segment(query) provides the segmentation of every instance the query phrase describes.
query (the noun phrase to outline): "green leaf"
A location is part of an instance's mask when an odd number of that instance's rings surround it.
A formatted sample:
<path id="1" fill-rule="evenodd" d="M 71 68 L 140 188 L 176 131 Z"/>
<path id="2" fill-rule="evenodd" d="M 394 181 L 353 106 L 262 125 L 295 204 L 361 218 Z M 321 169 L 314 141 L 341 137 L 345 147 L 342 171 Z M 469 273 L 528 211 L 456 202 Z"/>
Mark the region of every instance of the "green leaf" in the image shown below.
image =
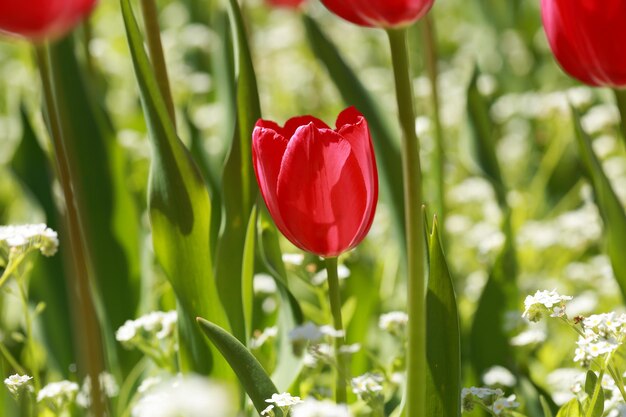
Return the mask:
<path id="1" fill-rule="evenodd" d="M 583 415 L 582 410 L 580 404 L 576 398 L 574 398 L 561 407 L 558 412 L 556 417 L 582 417 Z"/>
<path id="2" fill-rule="evenodd" d="M 307 15 L 303 14 L 303 20 L 308 40 L 311 47 L 318 60 L 326 67 L 328 73 L 347 105 L 354 105 L 361 111 L 367 120 L 372 133 L 379 169 L 392 206 L 393 216 L 399 235 L 404 240 L 404 203 L 401 155 L 397 145 L 398 141 L 384 113 L 380 109 L 376 101 L 360 80 L 341 54 L 338 49 L 324 33 L 314 19 Z"/>
<path id="3" fill-rule="evenodd" d="M 474 147 L 474 153 L 480 168 L 485 176 L 491 183 L 494 188 L 499 203 L 502 207 L 506 206 L 506 194 L 499 164 L 496 153 L 496 144 L 495 127 L 491 119 L 489 112 L 489 105 L 478 89 L 478 83 L 479 73 L 476 67 L 467 92 L 467 106 Z"/>
<path id="4" fill-rule="evenodd" d="M 245 346 L 234 337 L 223 329 L 216 325 L 199 317 L 197 321 L 206 336 L 217 348 L 228 362 L 237 376 L 244 389 L 252 401 L 256 409 L 259 413 L 265 409 L 268 405 L 265 400 L 271 398 L 273 394 L 278 393 L 278 390 L 264 369 L 254 356 L 249 352 Z"/>
<path id="5" fill-rule="evenodd" d="M 440 239 L 437 221 L 435 217 L 430 239 L 429 252 L 429 262 L 430 266 L 427 296 L 427 357 L 428 367 L 426 379 L 426 397 L 430 399 L 426 405 L 426 415 L 442 417 L 459 417 L 461 413 L 460 399 L 461 383 L 460 333 L 458 312 L 452 280 L 443 251 Z"/>
<path id="6" fill-rule="evenodd" d="M 624 257 L 624 248 L 626 248 L 626 213 L 603 170 L 602 165 L 593 151 L 590 138 L 583 129 L 580 120 L 580 116 L 577 110 L 572 108 L 575 129 L 581 158 L 586 169 L 587 174 L 591 182 L 604 224 L 604 228 L 606 239 L 607 250 L 617 282 L 622 293 L 623 298 L 626 299 L 626 257 Z"/>
<path id="7" fill-rule="evenodd" d="M 62 132 L 61 139 L 67 155 L 73 190 L 81 227 L 97 290 L 96 295 L 104 307 L 106 326 L 110 329 L 104 334 L 109 335 L 127 320 L 135 316 L 139 298 L 140 272 L 139 215 L 127 186 L 126 162 L 121 145 L 115 141 L 115 135 L 107 121 L 107 116 L 97 104 L 89 87 L 91 81 L 85 78 L 85 71 L 79 66 L 72 37 L 67 37 L 62 41 L 51 44 L 49 51 L 49 59 L 59 124 Z M 125 367 L 128 372 L 137 357 L 116 344 Z M 109 337 L 109 344 L 117 343 Z"/>
<path id="8" fill-rule="evenodd" d="M 585 386 L 585 391 L 589 397 L 585 403 L 586 413 L 586 417 L 602 417 L 604 410 L 604 392 L 601 385 L 601 381 L 599 381 L 597 376 L 594 371 L 589 370 L 586 375 Z M 597 394 L 595 393 L 597 388 Z"/>
<path id="9" fill-rule="evenodd" d="M 298 301 L 289 289 L 286 270 L 282 258 L 282 254 L 280 250 L 278 233 L 265 207 L 259 211 L 258 227 L 260 254 L 264 264 L 276 281 L 281 301 L 277 319 L 279 331 L 277 338 L 277 363 L 272 375 L 272 379 L 281 390 L 288 390 L 299 374 L 303 364 L 302 357 L 295 353 L 288 335 L 293 328 L 303 323 L 304 317 L 301 307 Z"/>
<path id="10" fill-rule="evenodd" d="M 177 136 L 169 116 L 143 45 L 143 41 L 130 5 L 129 0 L 120 0 L 128 39 L 152 146 L 152 158 L 149 193 L 149 209 L 155 253 L 173 287 L 178 302 L 181 368 L 185 371 L 193 371 L 199 373 L 211 373 L 216 377 L 227 377 L 230 373 L 227 365 L 220 356 L 214 354 L 200 332 L 195 322 L 196 317 L 203 315 L 224 328 L 228 324 L 217 293 L 211 266 L 210 236 L 211 206 L 206 184 L 187 150 Z"/>
<path id="11" fill-rule="evenodd" d="M 547 401 L 545 397 L 542 395 L 538 398 L 540 398 L 540 401 L 544 415 L 544 417 L 553 417 L 553 413 L 552 413 L 550 405 Z"/>
<path id="12" fill-rule="evenodd" d="M 242 292 L 241 281 L 232 278 L 242 276 L 243 253 L 246 236 L 246 223 L 256 199 L 257 188 L 252 165 L 251 146 L 252 131 L 261 114 L 256 78 L 240 8 L 236 0 L 229 0 L 229 14 L 237 51 L 237 120 L 233 139 L 224 169 L 222 188 L 224 205 L 223 224 L 217 247 L 215 272 L 219 294 L 225 305 L 233 333 L 241 342 L 246 343 L 246 324 L 244 320 L 244 309 L 242 305 Z"/>

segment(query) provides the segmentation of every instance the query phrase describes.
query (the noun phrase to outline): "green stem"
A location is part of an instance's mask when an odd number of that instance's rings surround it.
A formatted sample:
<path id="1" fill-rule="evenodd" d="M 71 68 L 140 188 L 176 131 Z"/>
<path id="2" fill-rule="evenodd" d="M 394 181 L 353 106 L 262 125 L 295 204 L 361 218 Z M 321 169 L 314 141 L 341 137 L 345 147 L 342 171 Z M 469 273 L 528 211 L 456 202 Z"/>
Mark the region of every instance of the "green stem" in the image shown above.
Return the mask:
<path id="1" fill-rule="evenodd" d="M 47 113 L 49 126 L 53 147 L 58 177 L 65 202 L 65 217 L 69 239 L 73 271 L 67 275 L 69 280 L 68 287 L 75 290 L 69 292 L 71 304 L 74 310 L 75 324 L 78 328 L 76 333 L 81 335 L 79 346 L 86 373 L 90 377 L 92 385 L 92 394 L 91 412 L 96 417 L 106 417 L 106 407 L 100 384 L 99 375 L 104 371 L 104 359 L 102 349 L 100 325 L 97 319 L 90 288 L 88 262 L 80 226 L 80 219 L 74 196 L 74 189 L 72 185 L 72 167 L 63 138 L 63 131 L 60 119 L 60 110 L 57 105 L 54 77 L 54 73 L 51 63 L 48 45 L 38 45 L 35 49 L 42 82 L 44 102 Z"/>
<path id="2" fill-rule="evenodd" d="M 14 258 L 10 256 L 8 264 L 2 275 L 0 277 L 0 289 L 12 274 L 14 274 L 17 269 L 26 256 L 26 253 L 23 253 Z"/>
<path id="3" fill-rule="evenodd" d="M 339 281 L 337 267 L 337 258 L 326 258 L 326 264 L 328 276 L 329 297 L 335 331 L 343 332 L 343 325 L 341 309 L 342 304 L 341 299 Z M 346 382 L 347 370 L 345 362 L 345 358 L 341 351 L 344 344 L 344 336 L 334 337 L 335 345 L 335 353 L 337 364 L 336 393 L 336 403 L 346 403 L 347 399 Z"/>
<path id="4" fill-rule="evenodd" d="M 600 371 L 595 385 L 593 394 L 587 410 L 586 417 L 592 417 L 594 413 L 595 405 L 598 400 L 598 397 L 602 388 L 602 381 L 605 371 L 604 367 Z"/>
<path id="5" fill-rule="evenodd" d="M 626 390 L 625 390 L 622 377 L 618 370 L 613 366 L 609 364 L 607 369 L 611 375 L 617 386 L 624 401 L 626 401 Z"/>
<path id="6" fill-rule="evenodd" d="M 441 225 L 442 225 L 446 214 L 445 193 L 445 158 L 444 133 L 441 120 L 440 107 L 440 100 L 438 82 L 438 55 L 435 23 L 430 13 L 424 17 L 421 26 L 424 40 L 426 67 L 431 87 L 431 97 L 432 103 L 433 119 L 435 126 L 435 137 L 436 143 L 434 163 L 434 174 L 436 186 L 436 199 L 435 209 Z"/>
<path id="7" fill-rule="evenodd" d="M 33 377 L 33 383 L 36 393 L 41 387 L 41 382 L 39 372 L 39 367 L 33 333 L 32 327 L 32 318 L 28 303 L 28 292 L 26 280 L 26 277 L 22 277 L 21 282 L 18 282 L 18 287 L 22 304 L 25 323 L 26 352 L 30 355 L 31 364 L 30 365 L 31 376 Z"/>
<path id="8" fill-rule="evenodd" d="M 422 205 L 422 179 L 420 163 L 420 145 L 415 129 L 415 119 L 414 98 L 408 56 L 407 33 L 406 29 L 389 29 L 388 33 L 391 50 L 395 81 L 400 124 L 403 132 L 402 146 L 406 225 L 407 257 L 407 291 L 409 324 L 408 329 L 406 405 L 406 416 L 411 417 L 423 417 L 425 412 L 426 335 L 425 279 L 424 270 L 424 245 Z"/>
<path id="9" fill-rule="evenodd" d="M 168 113 L 174 126 L 176 126 L 175 109 L 171 91 L 165 58 L 162 46 L 158 17 L 158 10 L 155 0 L 141 0 L 141 7 L 145 28 L 148 51 L 160 91 L 165 101 Z"/>
<path id="10" fill-rule="evenodd" d="M 14 370 L 16 372 L 21 375 L 27 375 L 26 371 L 18 362 L 4 345 L 1 341 L 0 343 L 0 355 L 2 355 L 8 363 Z"/>
<path id="11" fill-rule="evenodd" d="M 621 118 L 620 129 L 621 127 L 622 138 L 626 144 L 626 90 L 622 89 L 613 89 L 616 100 L 616 103 L 620 113 Z"/>

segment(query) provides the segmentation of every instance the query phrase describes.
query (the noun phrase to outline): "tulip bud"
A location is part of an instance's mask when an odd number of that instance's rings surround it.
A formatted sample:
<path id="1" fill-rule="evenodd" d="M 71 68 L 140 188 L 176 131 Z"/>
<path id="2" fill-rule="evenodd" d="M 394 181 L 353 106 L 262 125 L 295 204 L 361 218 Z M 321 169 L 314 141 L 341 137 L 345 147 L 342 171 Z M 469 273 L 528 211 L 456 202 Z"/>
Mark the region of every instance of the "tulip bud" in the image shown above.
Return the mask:
<path id="1" fill-rule="evenodd" d="M 0 0 L 0 32 L 36 41 L 61 37 L 70 31 L 91 12 L 98 0 Z"/>
<path id="2" fill-rule="evenodd" d="M 410 25 L 424 16 L 429 11 L 435 0 L 321 0 L 324 5 L 331 11 L 337 15 L 351 22 L 361 26 L 385 28 L 395 28 Z"/>
<path id="3" fill-rule="evenodd" d="M 542 0 L 542 17 L 545 31 L 552 50 L 561 67 L 570 75 L 588 85 L 620 87 L 626 86 L 626 56 L 623 49 L 626 44 L 626 0 L 604 0 L 600 1 L 590 0 Z"/>
<path id="4" fill-rule="evenodd" d="M 334 257 L 354 247 L 363 240 L 370 228 L 375 214 L 378 196 L 378 174 L 369 129 L 365 118 L 354 108 L 348 108 L 339 115 L 335 131 L 313 116 L 304 116 L 290 119 L 283 128 L 270 121 L 260 120 L 253 131 L 253 162 L 258 183 L 268 209 L 280 231 L 294 244 L 304 250 L 325 257 Z"/>

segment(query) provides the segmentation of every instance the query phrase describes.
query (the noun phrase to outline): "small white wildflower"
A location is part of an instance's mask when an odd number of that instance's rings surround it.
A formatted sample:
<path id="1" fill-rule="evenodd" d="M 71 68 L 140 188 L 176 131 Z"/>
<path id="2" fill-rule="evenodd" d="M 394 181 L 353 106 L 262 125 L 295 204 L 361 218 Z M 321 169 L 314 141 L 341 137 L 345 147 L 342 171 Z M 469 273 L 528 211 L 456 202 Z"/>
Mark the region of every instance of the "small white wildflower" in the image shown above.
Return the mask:
<path id="1" fill-rule="evenodd" d="M 514 400 L 516 399 L 515 395 L 512 395 L 507 398 L 500 398 L 495 401 L 492 406 L 492 411 L 493 409 L 494 414 L 499 415 L 504 411 L 510 409 L 518 407 L 519 403 Z"/>
<path id="2" fill-rule="evenodd" d="M 149 390 L 139 400 L 132 408 L 132 417 L 176 417 L 180 416 L 191 417 L 234 417 L 236 413 L 235 406 L 236 402 L 231 392 L 222 385 L 199 376 L 187 375 L 167 380 Z"/>
<path id="3" fill-rule="evenodd" d="M 569 301 L 573 298 L 569 296 L 563 296 L 557 293 L 556 290 L 549 291 L 545 290 L 541 291 L 541 290 L 532 295 L 527 296 L 524 302 L 525 310 L 521 317 L 528 319 L 529 321 L 536 322 L 540 320 L 544 312 L 548 311 L 554 317 L 560 317 L 565 315 L 565 301 Z"/>
<path id="4" fill-rule="evenodd" d="M 161 328 L 156 334 L 157 339 L 166 339 L 172 336 L 176 329 L 177 320 L 178 320 L 177 312 L 175 311 L 170 311 L 165 313 L 161 315 Z"/>
<path id="5" fill-rule="evenodd" d="M 134 321 L 128 319 L 116 332 L 116 340 L 120 342 L 125 343 L 129 342 L 134 339 L 137 334 L 137 329 Z"/>
<path id="6" fill-rule="evenodd" d="M 162 382 L 162 379 L 159 377 L 148 377 L 142 381 L 137 390 L 138 394 L 143 394 L 145 393 Z"/>
<path id="7" fill-rule="evenodd" d="M 547 336 L 545 329 L 539 328 L 530 328 L 513 337 L 510 341 L 511 345 L 516 346 L 525 346 L 544 342 L 546 340 Z"/>
<path id="8" fill-rule="evenodd" d="M 508 387 L 513 387 L 516 383 L 516 379 L 514 375 L 507 369 L 503 367 L 499 366 L 493 366 L 485 371 L 482 379 L 484 384 L 491 386 L 496 385 L 500 385 Z"/>
<path id="9" fill-rule="evenodd" d="M 301 398 L 285 392 L 281 394 L 273 394 L 271 398 L 264 401 L 268 403 L 273 404 L 279 407 L 291 407 L 302 402 Z"/>
<path id="10" fill-rule="evenodd" d="M 304 324 L 296 327 L 289 332 L 289 337 L 290 341 L 295 342 L 304 342 L 308 341 L 313 343 L 317 342 L 323 338 L 324 334 L 317 325 L 311 322 L 308 322 Z"/>
<path id="11" fill-rule="evenodd" d="M 101 392 L 105 394 L 109 398 L 117 397 L 119 390 L 118 384 L 113 376 L 107 372 L 102 372 L 98 378 Z M 84 408 L 88 408 L 91 404 L 91 397 L 92 385 L 90 376 L 86 376 L 82 386 L 76 398 L 76 403 Z"/>
<path id="12" fill-rule="evenodd" d="M 15 374 L 8 377 L 4 380 L 4 384 L 12 395 L 16 397 L 20 395 L 24 390 L 30 388 L 30 382 L 33 377 L 26 375 L 21 375 Z"/>
<path id="13" fill-rule="evenodd" d="M 274 279 L 271 275 L 263 273 L 259 273 L 254 275 L 253 280 L 253 290 L 254 294 L 272 294 L 276 293 L 277 289 L 277 285 Z"/>
<path id="14" fill-rule="evenodd" d="M 319 327 L 319 331 L 323 334 L 332 338 L 341 338 L 345 337 L 345 331 L 343 330 L 338 330 L 333 327 L 329 325 L 326 325 Z"/>
<path id="15" fill-rule="evenodd" d="M 61 410 L 74 402 L 80 386 L 74 382 L 65 380 L 58 382 L 50 383 L 42 388 L 40 390 L 37 395 L 37 402 L 46 402 L 56 409 Z"/>
<path id="16" fill-rule="evenodd" d="M 344 404 L 336 404 L 328 400 L 320 401 L 309 398 L 293 407 L 291 417 L 352 417 L 349 408 Z"/>
<path id="17" fill-rule="evenodd" d="M 344 355 L 351 355 L 357 353 L 361 350 L 361 344 L 357 343 L 354 344 L 344 345 L 340 347 L 340 353 Z"/>
<path id="18" fill-rule="evenodd" d="M 373 373 L 368 373 L 351 379 L 351 384 L 352 390 L 354 394 L 358 395 L 361 399 L 365 399 L 377 396 L 379 396 L 383 390 L 383 386 L 382 384 L 384 380 L 383 376 L 381 374 Z"/>
<path id="19" fill-rule="evenodd" d="M 57 232 L 49 228 L 44 224 L 28 224 L 26 225 L 20 225 L 0 226 L 0 245 L 6 245 L 9 249 L 14 249 L 24 251 L 31 249 L 39 250 L 45 256 L 52 256 L 57 252 L 59 244 Z"/>
<path id="20" fill-rule="evenodd" d="M 397 311 L 386 313 L 381 315 L 379 319 L 379 328 L 392 334 L 396 335 L 400 335 L 404 334 L 406 327 L 408 323 L 408 314 L 404 312 Z"/>

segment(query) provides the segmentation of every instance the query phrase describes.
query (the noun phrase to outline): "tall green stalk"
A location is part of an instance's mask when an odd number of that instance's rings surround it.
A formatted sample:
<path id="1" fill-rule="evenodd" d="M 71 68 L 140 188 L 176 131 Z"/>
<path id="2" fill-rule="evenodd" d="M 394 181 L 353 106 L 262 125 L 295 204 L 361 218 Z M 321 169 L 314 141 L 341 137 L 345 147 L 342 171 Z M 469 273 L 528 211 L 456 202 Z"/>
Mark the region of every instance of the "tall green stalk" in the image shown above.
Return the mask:
<path id="1" fill-rule="evenodd" d="M 85 372 L 90 378 L 92 386 L 91 395 L 91 412 L 96 417 L 106 417 L 106 407 L 99 376 L 104 370 L 104 357 L 102 349 L 102 336 L 91 292 L 88 262 L 82 235 L 79 216 L 75 201 L 72 183 L 72 165 L 63 138 L 63 129 L 59 120 L 59 110 L 57 106 L 53 71 L 51 67 L 48 46 L 36 46 L 36 52 L 43 89 L 44 102 L 47 113 L 49 126 L 53 146 L 58 177 L 65 202 L 65 214 L 70 246 L 72 266 L 72 273 L 67 274 L 69 281 L 68 288 L 74 289 L 69 294 L 77 331 L 81 336 L 78 342 Z"/>
<path id="2" fill-rule="evenodd" d="M 340 288 L 337 268 L 338 264 L 337 258 L 327 258 L 326 263 L 328 278 L 328 282 L 330 303 L 333 319 L 334 329 L 338 332 L 344 332 L 341 309 L 341 303 Z M 337 403 L 347 403 L 347 398 L 346 386 L 347 370 L 344 354 L 341 352 L 344 345 L 344 335 L 335 335 L 334 339 L 335 343 L 335 354 L 337 365 L 337 372 L 335 398 Z"/>
<path id="3" fill-rule="evenodd" d="M 436 29 L 434 20 L 430 13 L 422 19 L 421 27 L 423 36 L 426 68 L 431 87 L 431 98 L 432 112 L 435 129 L 435 139 L 436 143 L 435 152 L 435 157 L 433 161 L 436 192 L 435 210 L 439 219 L 439 223 L 443 226 L 446 212 L 445 195 L 445 157 L 444 134 L 440 112 L 440 100 L 438 82 L 438 54 L 436 36 Z"/>
<path id="4" fill-rule="evenodd" d="M 420 147 L 415 128 L 415 113 L 413 88 L 411 80 L 406 28 L 387 30 L 390 44 L 393 66 L 400 123 L 403 134 L 402 147 L 406 226 L 407 256 L 407 289 L 409 325 L 408 332 L 406 405 L 405 414 L 410 417 L 423 417 L 425 408 L 426 341 L 426 314 L 425 297 L 426 281 L 424 271 L 424 228 L 422 210 L 422 179 L 420 161 Z"/>
<path id="5" fill-rule="evenodd" d="M 140 0 L 146 35 L 146 38 L 150 60 L 155 73 L 159 89 L 164 99 L 170 117 L 174 126 L 176 126 L 175 109 L 171 91 L 165 58 L 162 46 L 158 16 L 158 10 L 155 0 Z"/>

